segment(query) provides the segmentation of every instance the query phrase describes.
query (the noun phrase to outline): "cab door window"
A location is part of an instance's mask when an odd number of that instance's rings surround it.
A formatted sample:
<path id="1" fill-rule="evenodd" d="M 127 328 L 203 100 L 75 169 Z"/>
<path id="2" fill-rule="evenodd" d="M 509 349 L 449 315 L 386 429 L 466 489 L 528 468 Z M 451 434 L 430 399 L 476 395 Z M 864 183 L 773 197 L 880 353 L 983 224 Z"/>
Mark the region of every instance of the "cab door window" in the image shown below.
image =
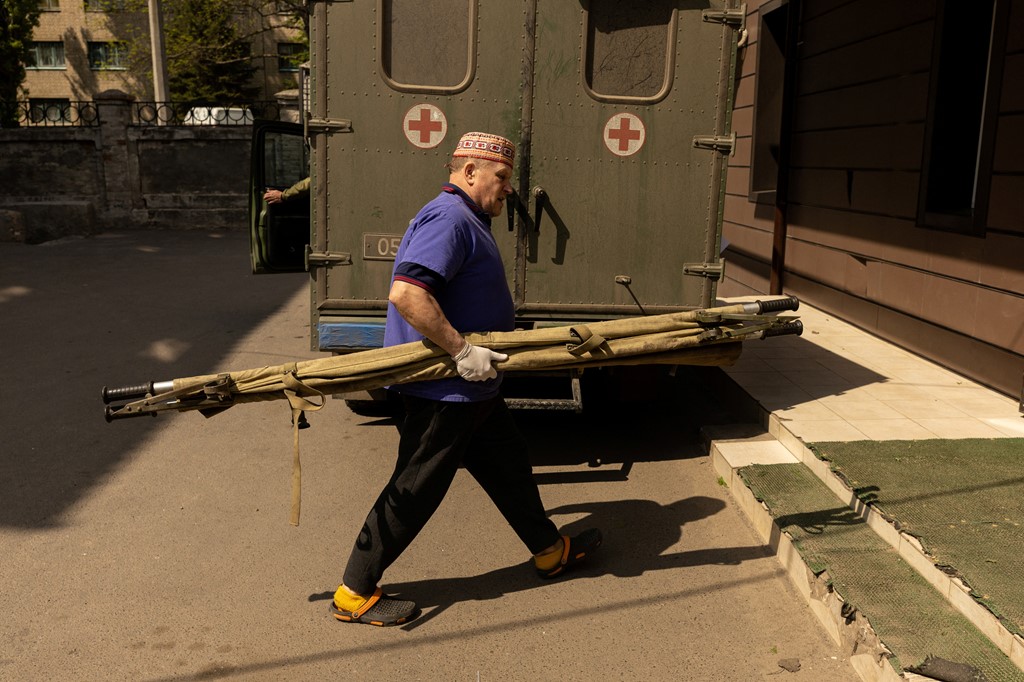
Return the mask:
<path id="1" fill-rule="evenodd" d="M 263 151 L 264 158 L 263 169 L 263 183 L 266 187 L 285 189 L 303 179 L 309 175 L 308 151 L 302 137 L 275 131 L 267 133 L 264 138 Z"/>

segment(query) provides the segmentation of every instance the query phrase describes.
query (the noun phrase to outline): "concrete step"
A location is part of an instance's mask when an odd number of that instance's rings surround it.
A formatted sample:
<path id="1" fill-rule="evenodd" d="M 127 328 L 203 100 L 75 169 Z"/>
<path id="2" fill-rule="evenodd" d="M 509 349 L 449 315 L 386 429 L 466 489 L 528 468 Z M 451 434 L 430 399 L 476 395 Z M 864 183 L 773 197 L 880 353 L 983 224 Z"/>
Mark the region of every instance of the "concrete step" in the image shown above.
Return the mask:
<path id="1" fill-rule="evenodd" d="M 1024 679 L 1019 661 L 1020 639 L 1010 634 L 989 611 L 972 599 L 965 586 L 936 568 L 914 539 L 899 532 L 875 511 L 861 502 L 832 471 L 771 416 L 765 416 L 770 430 L 757 426 L 706 428 L 705 434 L 716 473 L 765 542 L 775 552 L 794 585 L 831 636 L 851 653 L 850 662 L 864 681 L 929 678 L 896 672 L 898 667 L 919 664 L 920 660 L 904 660 L 879 639 L 872 622 L 883 632 L 898 632 L 906 628 L 921 630 L 920 624 L 908 624 L 925 611 L 945 629 L 955 633 L 956 645 L 941 642 L 928 646 L 947 647 L 949 661 L 966 651 L 985 651 L 974 659 L 988 661 L 987 679 Z M 786 528 L 792 528 L 794 510 L 772 509 L 772 500 L 761 501 L 750 486 L 750 479 L 761 477 L 799 491 L 800 506 L 808 505 L 808 509 L 797 513 L 812 513 L 823 504 L 837 523 L 824 523 L 820 533 L 845 532 L 844 543 L 855 537 L 865 552 L 834 552 L 827 560 L 843 574 L 843 581 L 837 581 L 817 563 L 817 557 L 803 555 Z M 873 607 L 879 613 L 861 612 L 860 604 L 849 601 L 835 585 L 865 584 L 858 573 L 866 570 L 892 574 L 889 591 L 879 596 L 879 590 L 862 590 L 855 600 Z M 888 608 L 891 604 L 907 604 L 904 610 Z M 906 638 L 891 637 L 911 649 Z M 919 656 L 920 652 L 904 651 L 904 655 Z M 902 620 L 904 613 L 909 623 L 889 622 Z"/>

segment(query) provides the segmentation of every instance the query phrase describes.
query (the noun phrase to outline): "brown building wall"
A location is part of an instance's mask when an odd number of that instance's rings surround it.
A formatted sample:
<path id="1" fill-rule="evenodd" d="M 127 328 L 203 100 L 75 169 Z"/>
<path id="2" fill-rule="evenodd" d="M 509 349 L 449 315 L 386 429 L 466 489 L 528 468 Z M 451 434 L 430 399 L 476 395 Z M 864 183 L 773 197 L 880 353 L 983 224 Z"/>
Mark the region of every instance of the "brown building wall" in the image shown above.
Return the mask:
<path id="1" fill-rule="evenodd" d="M 260 55 L 254 62 L 257 68 L 253 81 L 261 88 L 261 98 L 269 100 L 274 98 L 275 93 L 299 88 L 299 72 L 287 70 L 281 71 L 277 56 L 278 43 L 300 43 L 301 33 L 294 28 L 282 25 L 276 16 L 265 19 L 271 23 L 272 28 L 258 36 L 253 44 L 253 55 Z"/>
<path id="2" fill-rule="evenodd" d="M 803 3 L 793 108 L 783 286 L 785 291 L 1008 394 L 1018 395 L 1024 371 L 1024 138 L 1024 0 L 1012 0 L 994 147 L 987 228 L 978 236 L 918 227 L 918 207 L 926 136 L 936 2 L 893 3 L 882 0 L 834 0 Z M 730 159 L 723 232 L 730 245 L 725 254 L 727 281 L 718 289 L 721 295 L 768 293 L 776 208 L 772 196 L 755 202 L 749 195 L 756 92 L 759 2 L 748 3 L 748 42 L 740 51 L 733 127 L 738 135 L 737 153 Z"/>
<path id="3" fill-rule="evenodd" d="M 141 96 L 146 90 L 147 84 L 135 82 L 128 72 L 115 70 L 91 70 L 88 58 L 88 43 L 119 40 L 118 32 L 123 33 L 129 29 L 124 20 L 121 27 L 112 24 L 106 12 L 86 10 L 84 0 L 64 0 L 58 9 L 41 12 L 39 26 L 34 30 L 32 40 L 38 42 L 63 42 L 66 64 L 64 69 L 27 69 L 24 84 L 30 98 L 62 98 L 74 101 L 92 100 L 95 95 L 109 89 L 117 89 Z M 145 26 L 146 18 L 144 13 L 130 20 L 137 26 Z"/>

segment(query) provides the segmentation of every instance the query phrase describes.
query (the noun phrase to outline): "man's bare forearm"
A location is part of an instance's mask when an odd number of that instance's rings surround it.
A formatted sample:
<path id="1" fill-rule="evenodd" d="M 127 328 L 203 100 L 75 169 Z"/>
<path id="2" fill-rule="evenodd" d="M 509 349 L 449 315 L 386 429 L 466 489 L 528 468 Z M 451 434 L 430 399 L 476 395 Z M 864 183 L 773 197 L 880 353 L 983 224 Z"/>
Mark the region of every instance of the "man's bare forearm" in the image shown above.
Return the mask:
<path id="1" fill-rule="evenodd" d="M 457 330 L 450 324 L 433 295 L 421 287 L 401 281 L 394 281 L 389 296 L 389 300 L 404 319 L 418 332 L 453 356 L 457 355 L 466 343 Z"/>

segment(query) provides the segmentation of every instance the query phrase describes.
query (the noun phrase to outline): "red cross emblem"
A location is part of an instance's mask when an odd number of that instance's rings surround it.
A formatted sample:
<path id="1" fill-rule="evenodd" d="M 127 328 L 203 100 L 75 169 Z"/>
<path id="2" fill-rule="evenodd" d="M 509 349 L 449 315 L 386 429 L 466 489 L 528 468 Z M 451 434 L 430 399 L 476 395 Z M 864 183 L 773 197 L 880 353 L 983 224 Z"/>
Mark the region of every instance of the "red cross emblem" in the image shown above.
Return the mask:
<path id="1" fill-rule="evenodd" d="M 407 140 L 416 147 L 426 149 L 438 146 L 445 138 L 447 131 L 447 121 L 443 112 L 437 107 L 431 104 L 419 104 L 412 107 L 405 115 L 403 125 L 403 131 Z"/>
<path id="2" fill-rule="evenodd" d="M 629 113 L 620 113 L 611 117 L 605 126 L 603 136 L 604 142 L 609 151 L 618 156 L 628 156 L 636 153 L 643 146 L 646 135 L 645 126 L 639 117 Z"/>

